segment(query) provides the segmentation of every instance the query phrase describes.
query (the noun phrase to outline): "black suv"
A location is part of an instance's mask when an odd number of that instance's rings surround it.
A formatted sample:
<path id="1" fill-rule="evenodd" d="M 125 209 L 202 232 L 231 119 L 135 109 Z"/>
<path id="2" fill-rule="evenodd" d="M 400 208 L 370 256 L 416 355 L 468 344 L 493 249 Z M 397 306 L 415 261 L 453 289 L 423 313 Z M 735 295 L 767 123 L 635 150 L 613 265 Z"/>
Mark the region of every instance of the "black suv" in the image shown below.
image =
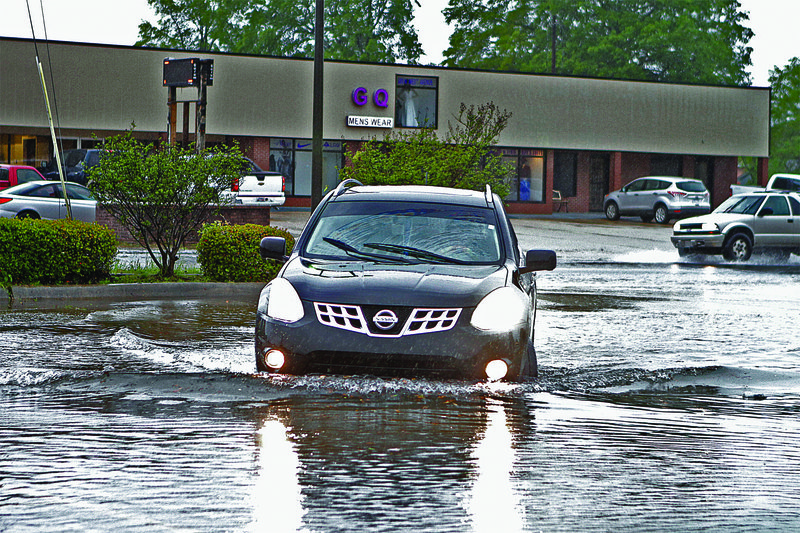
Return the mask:
<path id="1" fill-rule="evenodd" d="M 256 364 L 259 371 L 286 373 L 362 373 L 409 376 L 432 375 L 443 377 L 520 380 L 537 376 L 537 362 L 533 342 L 536 296 L 535 270 L 552 270 L 557 265 L 554 251 L 530 250 L 523 257 L 501 199 L 488 188 L 485 192 L 422 186 L 365 186 L 348 179 L 327 195 L 312 214 L 289 257 L 283 237 L 265 237 L 261 243 L 261 257 L 286 262 L 276 278 L 262 290 L 258 304 L 256 327 Z"/>
<path id="2" fill-rule="evenodd" d="M 87 172 L 90 168 L 99 164 L 100 157 L 102 150 L 98 149 L 73 149 L 69 150 L 65 150 L 62 154 L 61 162 L 65 173 L 65 180 L 85 185 L 88 183 Z M 47 180 L 59 180 L 58 168 L 54 159 L 44 169 L 42 173 Z"/>

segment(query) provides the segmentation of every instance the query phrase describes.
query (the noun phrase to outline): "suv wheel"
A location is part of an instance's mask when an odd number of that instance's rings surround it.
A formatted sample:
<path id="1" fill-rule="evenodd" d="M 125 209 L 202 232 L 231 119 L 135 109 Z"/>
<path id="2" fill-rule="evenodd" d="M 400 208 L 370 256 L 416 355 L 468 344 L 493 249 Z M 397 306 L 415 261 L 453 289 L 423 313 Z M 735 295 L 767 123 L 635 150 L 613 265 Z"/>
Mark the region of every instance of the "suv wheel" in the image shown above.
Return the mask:
<path id="1" fill-rule="evenodd" d="M 726 260 L 733 261 L 747 261 L 751 256 L 753 247 L 751 239 L 744 233 L 737 233 L 730 237 L 723 249 L 723 255 Z"/>
<path id="2" fill-rule="evenodd" d="M 655 207 L 653 214 L 654 221 L 660 224 L 665 224 L 669 222 L 669 214 L 667 209 L 665 205 L 660 204 Z"/>
<path id="3" fill-rule="evenodd" d="M 618 205 L 613 201 L 611 201 L 606 204 L 605 209 L 605 214 L 608 220 L 614 221 L 619 219 L 620 215 Z"/>

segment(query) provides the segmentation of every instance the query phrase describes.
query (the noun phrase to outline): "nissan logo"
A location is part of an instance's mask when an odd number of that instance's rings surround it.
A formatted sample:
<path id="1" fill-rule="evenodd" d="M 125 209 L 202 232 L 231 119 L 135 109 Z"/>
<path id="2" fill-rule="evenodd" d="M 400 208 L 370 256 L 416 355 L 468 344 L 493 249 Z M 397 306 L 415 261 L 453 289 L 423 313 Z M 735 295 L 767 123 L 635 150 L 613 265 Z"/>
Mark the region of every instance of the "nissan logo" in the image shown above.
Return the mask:
<path id="1" fill-rule="evenodd" d="M 375 314 L 372 320 L 376 327 L 382 330 L 386 330 L 390 329 L 396 325 L 398 321 L 398 319 L 394 312 L 390 310 L 382 310 Z"/>

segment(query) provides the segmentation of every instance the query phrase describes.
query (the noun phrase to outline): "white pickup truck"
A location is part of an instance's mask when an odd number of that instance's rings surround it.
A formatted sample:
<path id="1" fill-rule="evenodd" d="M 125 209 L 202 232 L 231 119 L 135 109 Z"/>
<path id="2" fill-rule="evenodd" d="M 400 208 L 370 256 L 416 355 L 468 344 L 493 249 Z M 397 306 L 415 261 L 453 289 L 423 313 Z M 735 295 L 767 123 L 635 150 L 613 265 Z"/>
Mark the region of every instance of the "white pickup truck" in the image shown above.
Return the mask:
<path id="1" fill-rule="evenodd" d="M 758 187 L 739 185 L 730 185 L 732 195 L 768 191 L 783 191 L 800 192 L 800 175 L 796 174 L 775 174 L 770 177 L 766 187 Z"/>
<path id="2" fill-rule="evenodd" d="M 268 206 L 272 207 L 284 205 L 285 201 L 285 178 L 280 173 L 264 171 L 250 159 L 245 158 L 241 176 L 224 195 L 232 204 L 237 205 Z"/>

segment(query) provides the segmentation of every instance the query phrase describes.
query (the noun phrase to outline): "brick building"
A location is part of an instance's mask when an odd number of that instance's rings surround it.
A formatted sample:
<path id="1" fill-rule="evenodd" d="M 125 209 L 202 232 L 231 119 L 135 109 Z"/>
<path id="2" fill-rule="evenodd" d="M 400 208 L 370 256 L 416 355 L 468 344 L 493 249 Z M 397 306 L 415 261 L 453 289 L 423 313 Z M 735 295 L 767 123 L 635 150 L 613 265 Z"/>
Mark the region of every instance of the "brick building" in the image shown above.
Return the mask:
<path id="1" fill-rule="evenodd" d="M 508 179 L 513 191 L 507 198 L 510 213 L 553 213 L 553 190 L 569 201 L 569 211 L 601 211 L 604 194 L 644 175 L 677 175 L 702 179 L 711 192 L 714 206 L 729 196 L 728 186 L 736 181 L 738 156 L 759 157 L 759 180 L 765 183 L 769 142 L 770 89 L 673 84 L 413 66 L 326 61 L 324 77 L 324 190 L 336 184 L 346 149 L 391 130 L 434 126 L 442 134 L 462 103 L 479 105 L 490 101 L 514 114 L 496 147 L 516 170 Z M 263 168 L 280 171 L 286 176 L 288 205 L 310 206 L 313 62 L 309 60 L 59 42 L 51 42 L 41 55 L 45 74 L 54 76 L 47 89 L 57 112 L 59 142 L 66 148 L 90 147 L 134 124 L 137 137 L 155 140 L 167 138 L 167 91 L 162 82 L 164 58 L 197 57 L 214 60 L 214 83 L 208 90 L 206 144 L 235 142 Z M 54 152 L 31 39 L 0 38 L 0 162 L 43 164 Z M 178 89 L 178 140 L 194 140 L 196 87 Z"/>

